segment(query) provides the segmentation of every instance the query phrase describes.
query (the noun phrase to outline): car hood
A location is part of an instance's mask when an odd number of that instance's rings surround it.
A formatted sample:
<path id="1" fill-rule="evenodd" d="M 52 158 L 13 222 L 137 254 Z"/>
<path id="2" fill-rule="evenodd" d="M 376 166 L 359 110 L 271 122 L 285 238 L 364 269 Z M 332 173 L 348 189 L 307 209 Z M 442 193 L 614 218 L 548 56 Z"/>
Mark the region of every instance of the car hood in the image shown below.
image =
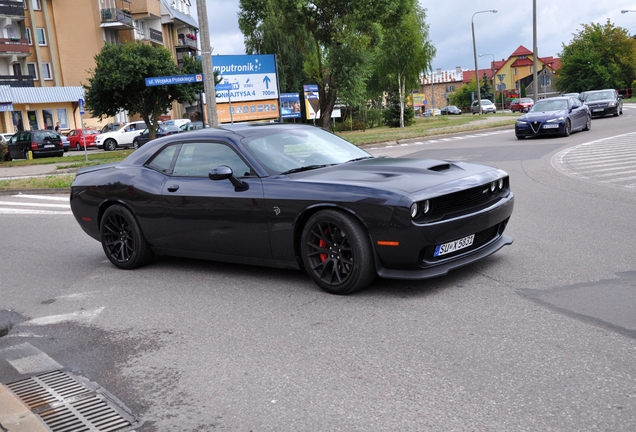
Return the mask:
<path id="1" fill-rule="evenodd" d="M 416 159 L 380 157 L 360 161 L 340 164 L 319 169 L 297 173 L 289 175 L 290 179 L 297 182 L 330 183 L 362 187 L 377 187 L 410 193 L 414 193 L 438 186 L 443 184 L 448 193 L 453 192 L 454 187 L 459 190 L 472 186 L 477 186 L 492 180 L 496 176 L 506 175 L 505 173 L 492 167 L 477 164 L 428 159 Z"/>
<path id="2" fill-rule="evenodd" d="M 531 112 L 523 115 L 518 118 L 518 121 L 524 121 L 528 122 L 543 121 L 555 118 L 563 117 L 567 117 L 569 111 L 565 110 L 561 110 L 557 111 Z"/>

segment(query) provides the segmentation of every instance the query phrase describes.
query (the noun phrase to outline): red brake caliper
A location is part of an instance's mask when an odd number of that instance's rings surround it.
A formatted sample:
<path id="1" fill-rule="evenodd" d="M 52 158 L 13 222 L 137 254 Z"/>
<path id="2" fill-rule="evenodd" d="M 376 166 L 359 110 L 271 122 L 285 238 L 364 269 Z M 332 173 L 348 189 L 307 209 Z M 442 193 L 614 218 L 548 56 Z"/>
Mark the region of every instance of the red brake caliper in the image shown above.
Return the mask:
<path id="1" fill-rule="evenodd" d="M 329 256 L 325 253 L 319 255 L 321 262 L 325 262 Z M 323 239 L 320 239 L 319 242 L 319 247 L 324 248 L 328 245 L 327 244 Z M 328 234 L 328 229 L 324 229 L 324 234 Z"/>

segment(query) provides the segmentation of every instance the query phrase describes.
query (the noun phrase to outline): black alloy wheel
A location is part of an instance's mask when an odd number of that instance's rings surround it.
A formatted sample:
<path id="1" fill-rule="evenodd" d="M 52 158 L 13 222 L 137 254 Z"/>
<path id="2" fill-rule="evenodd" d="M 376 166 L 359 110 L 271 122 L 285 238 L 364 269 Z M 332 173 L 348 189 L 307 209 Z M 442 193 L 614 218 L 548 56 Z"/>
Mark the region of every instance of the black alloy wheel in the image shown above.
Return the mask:
<path id="1" fill-rule="evenodd" d="M 569 118 L 567 118 L 564 127 L 563 137 L 567 137 L 570 135 L 571 131 L 571 123 Z"/>
<path id="2" fill-rule="evenodd" d="M 102 246 L 107 257 L 115 266 L 121 269 L 133 269 L 141 266 L 149 262 L 153 255 L 153 253 L 142 232 L 133 214 L 126 208 L 120 205 L 113 205 L 105 211 L 101 221 L 100 229 Z"/>
<path id="3" fill-rule="evenodd" d="M 346 295 L 363 288 L 370 284 L 376 278 L 372 247 L 368 234 L 360 222 L 343 212 L 329 209 L 318 212 L 310 218 L 304 228 L 301 239 L 301 252 L 304 266 L 307 272 L 314 282 L 325 291 L 333 294 Z"/>

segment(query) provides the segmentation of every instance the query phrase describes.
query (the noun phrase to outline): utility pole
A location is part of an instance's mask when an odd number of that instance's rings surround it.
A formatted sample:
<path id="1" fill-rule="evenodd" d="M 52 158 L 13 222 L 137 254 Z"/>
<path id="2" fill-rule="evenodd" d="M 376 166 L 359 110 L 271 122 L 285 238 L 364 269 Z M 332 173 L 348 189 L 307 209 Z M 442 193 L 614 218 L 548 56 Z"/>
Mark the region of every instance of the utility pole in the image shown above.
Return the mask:
<path id="1" fill-rule="evenodd" d="M 536 4 L 536 0 L 533 0 L 533 93 L 535 102 L 539 100 L 538 89 L 538 73 L 537 69 L 538 65 L 538 58 L 537 35 L 537 27 Z"/>
<path id="2" fill-rule="evenodd" d="M 211 127 L 218 127 L 218 119 L 216 107 L 216 97 L 212 59 L 212 51 L 210 45 L 210 39 L 207 13 L 206 0 L 196 0 L 197 6 L 197 12 L 199 20 L 199 27 L 201 38 L 201 47 L 202 69 L 204 76 L 204 89 L 206 96 L 206 109 L 208 122 Z M 205 115 L 203 119 L 205 124 Z"/>

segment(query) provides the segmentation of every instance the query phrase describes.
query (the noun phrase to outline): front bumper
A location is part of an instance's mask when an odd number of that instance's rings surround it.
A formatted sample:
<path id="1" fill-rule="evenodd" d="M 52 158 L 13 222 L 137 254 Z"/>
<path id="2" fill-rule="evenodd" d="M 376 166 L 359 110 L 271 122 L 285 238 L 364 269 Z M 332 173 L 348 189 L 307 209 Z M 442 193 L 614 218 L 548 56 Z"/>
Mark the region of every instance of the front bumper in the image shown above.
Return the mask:
<path id="1" fill-rule="evenodd" d="M 536 122 L 528 122 L 530 123 L 521 124 L 517 123 L 515 126 L 515 132 L 516 136 L 534 136 L 557 135 L 561 135 L 565 133 L 565 122 L 554 123 Z"/>
<path id="2" fill-rule="evenodd" d="M 514 207 L 514 197 L 511 191 L 507 196 L 487 208 L 458 217 L 427 224 L 413 224 L 409 229 L 392 222 L 391 228 L 382 234 L 373 236 L 374 243 L 388 239 L 399 242 L 399 246 L 376 246 L 376 266 L 378 275 L 383 278 L 400 279 L 425 279 L 446 275 L 450 270 L 471 264 L 492 254 L 504 246 L 513 243 L 513 238 L 503 234 Z M 437 245 L 460 239 L 475 234 L 473 246 L 434 258 L 434 251 Z"/>

